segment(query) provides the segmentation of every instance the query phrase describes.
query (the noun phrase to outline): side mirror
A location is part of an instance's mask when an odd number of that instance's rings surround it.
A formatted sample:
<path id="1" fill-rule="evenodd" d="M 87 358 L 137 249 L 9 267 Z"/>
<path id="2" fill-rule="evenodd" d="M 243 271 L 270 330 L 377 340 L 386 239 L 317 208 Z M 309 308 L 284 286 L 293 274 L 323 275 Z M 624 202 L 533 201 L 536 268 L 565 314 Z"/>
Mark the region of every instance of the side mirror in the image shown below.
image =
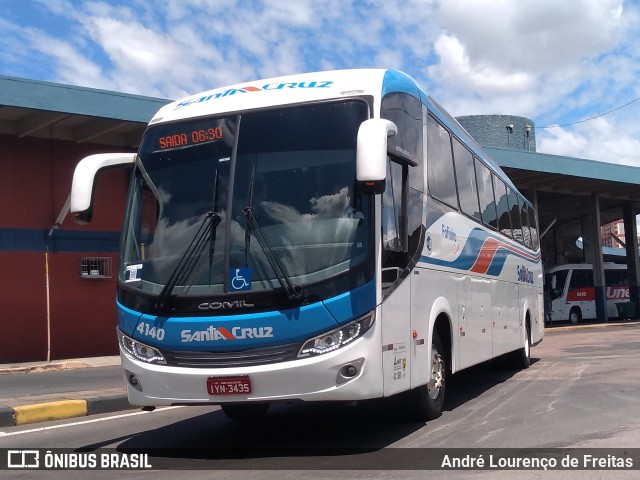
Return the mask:
<path id="1" fill-rule="evenodd" d="M 136 157 L 136 153 L 112 153 L 108 154 L 97 154 L 86 157 L 79 162 L 75 169 L 72 184 L 70 199 L 70 210 L 74 216 L 75 221 L 79 223 L 88 223 L 92 221 L 93 198 L 97 176 L 105 169 L 124 167 L 132 165 Z"/>
<path id="2" fill-rule="evenodd" d="M 384 192 L 385 186 L 387 163 L 387 137 L 397 134 L 397 127 L 393 122 L 383 119 L 370 119 L 363 122 L 359 127 L 357 139 L 356 172 L 356 177 L 360 191 L 364 193 L 379 194 Z"/>

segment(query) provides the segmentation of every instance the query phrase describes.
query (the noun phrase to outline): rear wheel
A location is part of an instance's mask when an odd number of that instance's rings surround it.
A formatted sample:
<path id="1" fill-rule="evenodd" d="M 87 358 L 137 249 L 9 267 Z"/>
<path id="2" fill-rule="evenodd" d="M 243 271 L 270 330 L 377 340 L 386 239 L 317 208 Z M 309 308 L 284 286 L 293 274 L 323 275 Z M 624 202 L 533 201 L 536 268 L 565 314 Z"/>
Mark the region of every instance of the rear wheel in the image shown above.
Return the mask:
<path id="1" fill-rule="evenodd" d="M 225 415 L 232 420 L 240 422 L 249 421 L 254 421 L 262 419 L 266 414 L 270 406 L 269 403 L 251 403 L 247 404 L 224 404 L 220 406 Z"/>
<path id="2" fill-rule="evenodd" d="M 525 369 L 529 367 L 531 363 L 531 336 L 529 323 L 527 322 L 524 329 L 523 347 L 520 349 L 512 352 L 513 365 L 517 368 L 521 369 Z"/>
<path id="3" fill-rule="evenodd" d="M 431 358 L 431 369 L 429 381 L 427 383 L 408 392 L 408 399 L 410 403 L 410 410 L 414 418 L 420 421 L 428 421 L 439 417 L 442 413 L 445 395 L 445 385 L 447 365 L 445 354 L 438 332 L 434 330 L 433 334 Z"/>

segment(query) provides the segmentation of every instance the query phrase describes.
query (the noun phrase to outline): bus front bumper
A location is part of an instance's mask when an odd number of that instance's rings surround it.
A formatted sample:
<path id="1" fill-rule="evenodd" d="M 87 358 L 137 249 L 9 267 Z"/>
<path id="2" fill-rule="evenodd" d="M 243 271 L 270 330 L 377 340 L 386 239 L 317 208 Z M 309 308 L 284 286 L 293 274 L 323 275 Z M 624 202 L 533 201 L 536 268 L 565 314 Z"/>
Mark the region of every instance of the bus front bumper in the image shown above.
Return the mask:
<path id="1" fill-rule="evenodd" d="M 353 401 L 379 397 L 383 396 L 382 365 L 382 354 L 380 348 L 375 348 L 376 342 L 366 335 L 351 344 L 333 352 L 314 357 L 266 365 L 238 368 L 190 368 L 151 364 L 140 361 L 120 350 L 121 359 L 129 401 L 132 405 L 145 406 L 211 404 L 297 400 L 308 401 Z M 211 384 L 240 377 L 249 379 L 250 393 L 229 392 L 222 395 L 211 394 Z M 241 390 L 248 389 L 244 385 Z"/>

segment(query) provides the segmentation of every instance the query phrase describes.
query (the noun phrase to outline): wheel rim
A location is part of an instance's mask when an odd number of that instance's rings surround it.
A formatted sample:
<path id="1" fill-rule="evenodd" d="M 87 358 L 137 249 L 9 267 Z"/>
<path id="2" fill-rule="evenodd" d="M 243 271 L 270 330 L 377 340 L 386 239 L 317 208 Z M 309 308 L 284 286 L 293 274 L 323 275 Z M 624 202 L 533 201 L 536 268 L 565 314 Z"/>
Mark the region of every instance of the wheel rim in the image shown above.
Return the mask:
<path id="1" fill-rule="evenodd" d="M 578 323 L 578 314 L 575 310 L 570 313 L 570 319 L 571 323 L 576 324 Z"/>
<path id="2" fill-rule="evenodd" d="M 435 400 L 439 395 L 444 385 L 445 376 L 444 363 L 442 356 L 434 345 L 432 347 L 431 380 L 427 384 L 428 392 L 431 399 Z"/>
<path id="3" fill-rule="evenodd" d="M 525 354 L 527 359 L 530 358 L 530 347 L 531 349 L 529 338 L 529 334 L 528 329 L 525 328 L 525 332 L 524 347 Z"/>

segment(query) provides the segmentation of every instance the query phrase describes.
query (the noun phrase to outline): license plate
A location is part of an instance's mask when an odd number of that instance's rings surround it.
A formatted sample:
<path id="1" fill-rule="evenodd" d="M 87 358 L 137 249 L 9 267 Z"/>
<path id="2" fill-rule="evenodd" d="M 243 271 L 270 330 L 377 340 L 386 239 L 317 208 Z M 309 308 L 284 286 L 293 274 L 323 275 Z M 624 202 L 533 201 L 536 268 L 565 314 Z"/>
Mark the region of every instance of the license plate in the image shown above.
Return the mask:
<path id="1" fill-rule="evenodd" d="M 240 377 L 227 377 L 217 378 L 211 377 L 207 379 L 207 390 L 210 395 L 244 395 L 252 393 L 250 378 L 246 376 Z"/>

